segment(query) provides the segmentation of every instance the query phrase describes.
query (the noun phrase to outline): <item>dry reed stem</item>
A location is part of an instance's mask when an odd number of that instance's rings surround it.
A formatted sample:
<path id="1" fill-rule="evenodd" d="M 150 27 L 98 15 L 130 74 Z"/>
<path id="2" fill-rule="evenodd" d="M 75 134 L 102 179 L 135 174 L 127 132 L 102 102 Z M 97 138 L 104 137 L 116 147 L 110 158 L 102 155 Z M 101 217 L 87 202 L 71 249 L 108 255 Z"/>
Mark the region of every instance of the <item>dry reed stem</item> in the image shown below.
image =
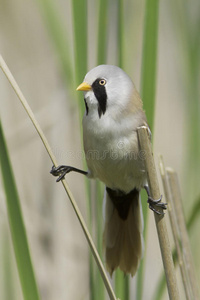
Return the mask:
<path id="1" fill-rule="evenodd" d="M 188 276 L 192 292 L 192 297 L 189 299 L 194 300 L 198 300 L 200 299 L 198 287 L 198 284 L 195 272 L 193 261 L 188 234 L 185 221 L 183 208 L 182 204 L 182 200 L 179 183 L 177 174 L 174 170 L 170 168 L 166 168 L 170 189 L 171 189 L 172 199 L 174 206 L 177 222 L 179 229 L 181 246 L 183 255 L 183 259 Z"/>
<path id="2" fill-rule="evenodd" d="M 191 300 L 192 298 L 192 292 L 188 276 L 185 267 L 185 265 L 183 261 L 183 257 L 181 249 L 179 239 L 179 235 L 180 237 L 178 226 L 176 220 L 176 216 L 173 204 L 173 201 L 169 185 L 168 178 L 165 168 L 163 158 L 161 155 L 160 158 L 159 156 L 160 161 L 159 163 L 161 176 L 164 190 L 165 198 L 168 204 L 168 209 L 173 236 L 176 249 L 177 253 L 178 261 L 180 268 L 185 294 L 187 300 Z"/>
<path id="3" fill-rule="evenodd" d="M 81 226 L 83 230 L 94 257 L 97 264 L 103 280 L 108 293 L 111 300 L 116 300 L 116 297 L 113 290 L 108 278 L 105 270 L 95 246 L 91 236 L 87 228 L 87 226 L 77 205 L 75 200 L 71 192 L 65 179 L 63 179 L 62 182 L 64 188 L 68 196 L 76 214 Z M 32 122 L 42 141 L 44 145 L 53 164 L 56 166 L 58 165 L 55 157 L 46 138 L 29 105 L 21 91 L 11 72 L 10 71 L 1 55 L 0 56 L 0 66 L 15 92 L 20 101 L 27 113 Z"/>
<path id="4" fill-rule="evenodd" d="M 158 236 L 160 247 L 163 262 L 169 295 L 170 300 L 178 300 L 179 298 L 177 283 L 173 261 L 169 241 L 165 220 L 164 215 L 160 215 L 156 213 L 154 213 L 155 220 Z M 154 161 L 153 156 L 152 149 L 147 127 L 143 126 L 138 128 L 138 134 L 140 149 L 140 151 L 143 151 L 144 157 L 145 168 L 147 173 L 147 179 L 152 199 L 160 199 L 160 193 Z M 162 214 L 163 208 L 157 208 Z"/>

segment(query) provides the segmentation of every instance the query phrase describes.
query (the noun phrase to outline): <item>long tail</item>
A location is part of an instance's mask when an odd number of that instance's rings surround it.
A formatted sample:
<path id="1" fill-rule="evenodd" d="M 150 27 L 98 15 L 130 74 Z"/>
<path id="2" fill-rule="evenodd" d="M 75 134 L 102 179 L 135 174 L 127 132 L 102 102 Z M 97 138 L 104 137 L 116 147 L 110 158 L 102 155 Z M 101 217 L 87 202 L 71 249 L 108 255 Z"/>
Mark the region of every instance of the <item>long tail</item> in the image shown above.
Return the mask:
<path id="1" fill-rule="evenodd" d="M 104 234 L 103 238 L 105 251 L 106 266 L 111 276 L 114 270 L 118 267 L 125 273 L 130 273 L 133 277 L 137 270 L 143 251 L 143 238 L 142 234 L 143 228 L 143 223 L 140 199 L 139 191 L 135 189 L 130 192 L 129 194 L 125 194 L 119 191 L 114 191 L 107 187 L 105 193 L 105 223 Z"/>

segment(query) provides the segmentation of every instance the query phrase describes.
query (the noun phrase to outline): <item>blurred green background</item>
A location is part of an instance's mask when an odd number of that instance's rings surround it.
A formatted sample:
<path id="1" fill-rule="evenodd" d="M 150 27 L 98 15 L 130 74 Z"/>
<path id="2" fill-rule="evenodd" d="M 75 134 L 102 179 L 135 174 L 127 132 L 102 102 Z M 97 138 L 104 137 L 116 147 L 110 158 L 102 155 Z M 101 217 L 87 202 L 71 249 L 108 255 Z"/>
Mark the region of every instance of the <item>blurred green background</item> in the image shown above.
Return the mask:
<path id="1" fill-rule="evenodd" d="M 138 90 L 142 91 L 142 60 L 146 1 L 131 0 L 89 1 L 36 0 L 38 1 L 0 0 L 0 51 L 33 110 L 50 143 L 59 163 L 84 168 L 81 127 L 80 119 L 84 109 L 83 96 L 75 91 L 76 85 L 82 81 L 86 71 L 101 63 L 120 65 L 132 78 Z M 0 108 L 1 120 L 7 143 L 22 208 L 36 279 L 42 300 L 91 299 L 92 291 L 103 285 L 96 270 L 90 262 L 88 245 L 73 211 L 60 184 L 55 184 L 55 178 L 50 176 L 51 163 L 31 123 L 1 71 L 0 76 Z M 157 73 L 155 111 L 153 102 L 144 101 L 145 109 L 154 126 L 153 135 L 155 161 L 159 153 L 164 156 L 165 165 L 173 168 L 178 172 L 184 204 L 186 219 L 191 215 L 200 199 L 200 63 L 200 2 L 196 0 L 159 1 L 158 46 L 156 55 Z M 23 300 L 9 229 L 4 188 L 2 184 L 2 175 L 0 174 L 0 300 Z M 70 174 L 67 179 L 76 200 L 95 237 L 100 236 L 102 219 L 101 201 L 103 193 L 102 187 L 93 181 L 89 186 L 81 175 Z M 150 212 L 147 226 L 146 253 L 143 283 L 143 299 L 147 300 L 154 299 L 156 288 L 162 273 L 162 263 L 152 214 Z M 199 238 L 200 221 L 198 217 L 189 231 L 193 256 L 199 281 L 200 281 Z M 130 299 L 137 299 L 135 295 L 137 282 L 135 278 L 130 281 Z M 181 298 L 184 299 L 182 285 L 177 271 Z M 95 239 L 101 250 L 101 239 Z M 166 291 L 161 299 L 168 299 Z M 87 202 L 89 191 L 91 202 Z M 173 244 L 169 228 L 170 239 Z M 97 299 L 104 299 L 102 295 Z"/>

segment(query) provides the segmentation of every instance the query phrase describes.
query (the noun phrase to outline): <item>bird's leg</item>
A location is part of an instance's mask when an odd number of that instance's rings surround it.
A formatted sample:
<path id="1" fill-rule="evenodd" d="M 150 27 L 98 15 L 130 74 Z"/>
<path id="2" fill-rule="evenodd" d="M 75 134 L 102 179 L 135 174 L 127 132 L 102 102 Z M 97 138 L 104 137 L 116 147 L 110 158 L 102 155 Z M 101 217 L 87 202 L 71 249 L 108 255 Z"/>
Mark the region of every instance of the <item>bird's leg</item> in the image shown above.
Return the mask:
<path id="1" fill-rule="evenodd" d="M 145 185 L 144 187 L 146 191 L 148 196 L 148 200 L 147 201 L 149 204 L 149 208 L 156 213 L 161 215 L 165 213 L 163 212 L 162 214 L 160 211 L 156 210 L 155 206 L 156 207 L 161 207 L 163 209 L 167 209 L 166 205 L 168 204 L 166 203 L 161 202 L 162 198 L 162 194 L 159 199 L 156 200 L 151 197 L 150 194 L 149 188 L 148 185 Z"/>
<path id="2" fill-rule="evenodd" d="M 53 166 L 50 172 L 53 176 L 59 176 L 57 180 L 55 181 L 58 182 L 64 178 L 66 174 L 67 174 L 72 171 L 83 174 L 83 175 L 87 175 L 89 173 L 87 172 L 70 166 L 61 165 L 57 167 Z"/>

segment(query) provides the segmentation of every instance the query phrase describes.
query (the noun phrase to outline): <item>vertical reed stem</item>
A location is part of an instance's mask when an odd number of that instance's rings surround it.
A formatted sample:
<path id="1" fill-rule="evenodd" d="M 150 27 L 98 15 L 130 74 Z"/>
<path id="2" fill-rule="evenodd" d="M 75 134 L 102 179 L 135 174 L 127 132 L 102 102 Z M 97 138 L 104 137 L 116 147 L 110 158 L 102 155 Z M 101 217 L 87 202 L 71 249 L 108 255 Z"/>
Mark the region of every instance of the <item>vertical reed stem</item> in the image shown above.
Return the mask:
<path id="1" fill-rule="evenodd" d="M 182 279 L 186 297 L 187 300 L 191 300 L 192 298 L 192 293 L 189 282 L 188 281 L 187 273 L 185 267 L 185 265 L 183 261 L 183 257 L 179 241 L 179 231 L 176 220 L 176 216 L 175 211 L 173 207 L 173 202 L 172 195 L 170 189 L 168 180 L 168 176 L 167 176 L 163 160 L 163 159 L 160 155 L 160 171 L 163 184 L 164 192 L 166 200 L 168 204 L 168 209 L 173 236 L 177 253 L 178 261 L 180 268 Z"/>
<path id="2" fill-rule="evenodd" d="M 162 257 L 165 273 L 167 284 L 169 296 L 170 300 L 178 300 L 179 297 L 175 272 L 169 241 L 165 220 L 164 215 L 160 215 L 156 213 L 154 213 L 155 220 L 160 246 Z M 154 199 L 160 199 L 160 193 L 154 161 L 153 156 L 151 144 L 149 137 L 148 130 L 145 126 L 141 126 L 143 127 L 138 128 L 138 135 L 141 154 L 144 154 L 144 159 L 145 167 L 147 174 L 148 185 L 150 190 L 151 196 Z M 158 211 L 162 213 L 163 209 L 158 207 Z"/>
<path id="3" fill-rule="evenodd" d="M 185 266 L 186 269 L 188 273 L 188 276 L 192 291 L 192 296 L 191 300 L 195 300 L 200 299 L 198 288 L 198 285 L 194 268 L 192 255 L 190 247 L 190 243 L 186 227 L 186 223 L 185 222 L 183 209 L 181 195 L 180 190 L 177 173 L 173 170 L 171 168 L 167 168 L 166 170 L 172 195 L 173 202 L 178 225 L 180 234 L 180 238 Z"/>

